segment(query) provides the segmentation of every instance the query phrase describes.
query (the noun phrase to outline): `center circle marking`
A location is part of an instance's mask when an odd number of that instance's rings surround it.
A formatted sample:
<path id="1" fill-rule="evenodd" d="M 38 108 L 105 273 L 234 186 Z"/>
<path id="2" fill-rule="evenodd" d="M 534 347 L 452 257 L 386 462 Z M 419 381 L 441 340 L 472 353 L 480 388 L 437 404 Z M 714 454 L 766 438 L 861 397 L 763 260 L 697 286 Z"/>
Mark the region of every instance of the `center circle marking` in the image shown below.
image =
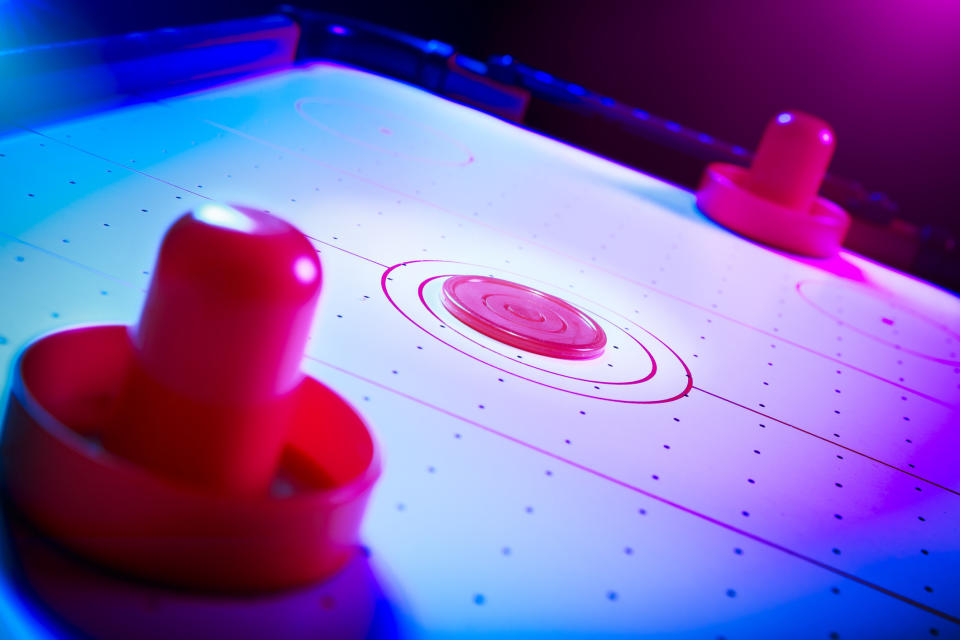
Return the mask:
<path id="1" fill-rule="evenodd" d="M 691 371 L 681 357 L 661 339 L 636 322 L 603 305 L 545 282 L 540 282 L 516 273 L 486 266 L 446 260 L 414 260 L 396 264 L 386 269 L 381 278 L 381 288 L 387 300 L 405 319 L 436 340 L 455 351 L 500 372 L 544 387 L 587 398 L 630 404 L 656 404 L 675 401 L 686 396 L 693 386 Z M 566 360 L 515 350 L 461 323 L 442 303 L 442 285 L 449 279 L 460 276 L 473 276 L 478 273 L 515 283 L 529 283 L 539 292 L 555 291 L 576 297 L 576 307 L 594 319 L 606 332 L 608 343 L 607 352 L 596 358 L 587 360 Z M 520 318 L 502 306 L 493 305 L 520 322 Z M 645 362 L 649 367 L 637 372 L 638 365 Z M 545 313 L 544 322 L 550 322 L 550 315 Z"/>

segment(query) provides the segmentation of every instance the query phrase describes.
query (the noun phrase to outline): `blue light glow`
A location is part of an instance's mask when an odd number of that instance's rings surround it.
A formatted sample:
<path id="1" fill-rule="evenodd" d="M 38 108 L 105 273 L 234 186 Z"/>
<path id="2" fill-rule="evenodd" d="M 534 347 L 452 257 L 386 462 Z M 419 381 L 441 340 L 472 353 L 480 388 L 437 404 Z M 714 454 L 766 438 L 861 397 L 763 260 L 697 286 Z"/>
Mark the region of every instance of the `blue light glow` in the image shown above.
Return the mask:
<path id="1" fill-rule="evenodd" d="M 426 53 L 433 53 L 445 56 L 453 55 L 455 50 L 451 45 L 437 40 L 430 40 L 425 44 L 424 49 Z"/>
<path id="2" fill-rule="evenodd" d="M 457 56 L 456 60 L 459 65 L 467 70 L 480 75 L 486 75 L 488 71 L 487 65 L 480 61 L 468 57 L 461 54 Z"/>

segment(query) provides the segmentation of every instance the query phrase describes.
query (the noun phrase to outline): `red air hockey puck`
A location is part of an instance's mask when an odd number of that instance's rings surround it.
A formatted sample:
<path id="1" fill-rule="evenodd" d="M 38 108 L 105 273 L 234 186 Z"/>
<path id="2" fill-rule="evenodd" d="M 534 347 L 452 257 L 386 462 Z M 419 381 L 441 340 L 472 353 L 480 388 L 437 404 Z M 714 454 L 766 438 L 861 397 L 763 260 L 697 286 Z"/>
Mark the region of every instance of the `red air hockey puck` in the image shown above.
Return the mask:
<path id="1" fill-rule="evenodd" d="M 594 320 L 577 308 L 560 298 L 526 286 L 500 279 L 480 276 L 452 276 L 445 281 L 442 288 L 442 303 L 445 309 L 469 327 L 493 339 L 526 351 L 551 357 L 572 360 L 594 359 L 602 354 L 606 343 L 605 332 Z"/>

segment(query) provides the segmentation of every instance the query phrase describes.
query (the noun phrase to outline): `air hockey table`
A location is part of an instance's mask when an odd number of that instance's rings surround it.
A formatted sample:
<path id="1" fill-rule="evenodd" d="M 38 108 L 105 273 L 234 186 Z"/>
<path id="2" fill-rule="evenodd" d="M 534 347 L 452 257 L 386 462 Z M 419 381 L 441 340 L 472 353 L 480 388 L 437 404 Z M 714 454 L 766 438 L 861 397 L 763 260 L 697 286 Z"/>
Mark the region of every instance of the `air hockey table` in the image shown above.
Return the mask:
<path id="1" fill-rule="evenodd" d="M 346 398 L 369 422 L 383 451 L 383 470 L 362 525 L 363 553 L 330 580 L 303 588 L 243 596 L 178 591 L 97 570 L 6 512 L 0 626 L 9 638 L 101 637 L 722 638 L 960 638 L 960 300 L 953 294 L 845 250 L 830 259 L 804 259 L 748 241 L 704 217 L 691 192 L 426 90 L 339 60 L 294 57 L 299 28 L 288 16 L 230 25 L 203 44 L 123 62 L 71 85 L 60 81 L 77 70 L 18 71 L 25 95 L 34 83 L 66 87 L 45 118 L 32 118 L 30 109 L 4 110 L 0 150 L 0 358 L 7 387 L 17 355 L 31 340 L 67 326 L 135 323 L 161 238 L 175 218 L 210 201 L 240 203 L 280 215 L 306 233 L 324 266 L 323 296 L 302 367 Z M 462 323 L 441 303 L 443 283 L 459 276 L 483 276 L 519 283 L 567 302 L 601 326 L 608 340 L 601 356 L 586 360 L 557 359 L 508 346 Z M 151 88 L 140 73 L 144 58 L 156 75 L 183 80 Z M 203 58 L 210 47 L 235 51 L 221 60 Z M 106 100 L 82 102 L 77 95 L 99 91 Z"/>

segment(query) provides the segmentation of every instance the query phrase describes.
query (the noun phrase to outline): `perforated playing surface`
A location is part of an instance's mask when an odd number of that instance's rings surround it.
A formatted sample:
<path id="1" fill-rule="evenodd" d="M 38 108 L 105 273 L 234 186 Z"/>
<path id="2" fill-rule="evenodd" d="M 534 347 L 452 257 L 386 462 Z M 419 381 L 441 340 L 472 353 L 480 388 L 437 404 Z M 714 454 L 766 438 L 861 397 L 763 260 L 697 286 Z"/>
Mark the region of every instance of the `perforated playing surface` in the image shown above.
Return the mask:
<path id="1" fill-rule="evenodd" d="M 324 294 L 304 367 L 350 400 L 372 424 L 385 451 L 385 469 L 364 525 L 364 541 L 403 632 L 428 638 L 499 633 L 517 637 L 588 637 L 647 634 L 673 637 L 960 637 L 960 300 L 944 292 L 847 252 L 828 262 L 798 260 L 753 244 L 705 220 L 684 190 L 393 81 L 331 64 L 316 64 L 178 97 L 169 97 L 0 137 L 0 355 L 6 382 L 17 351 L 38 335 L 74 324 L 135 322 L 163 231 L 182 212 L 209 199 L 257 206 L 287 218 L 310 236 L 324 263 Z M 512 348 L 463 325 L 440 302 L 445 277 L 475 275 L 509 280 L 561 298 L 594 319 L 608 338 L 602 357 L 564 361 Z M 7 588 L 0 613 L 7 624 L 44 634 Z"/>

